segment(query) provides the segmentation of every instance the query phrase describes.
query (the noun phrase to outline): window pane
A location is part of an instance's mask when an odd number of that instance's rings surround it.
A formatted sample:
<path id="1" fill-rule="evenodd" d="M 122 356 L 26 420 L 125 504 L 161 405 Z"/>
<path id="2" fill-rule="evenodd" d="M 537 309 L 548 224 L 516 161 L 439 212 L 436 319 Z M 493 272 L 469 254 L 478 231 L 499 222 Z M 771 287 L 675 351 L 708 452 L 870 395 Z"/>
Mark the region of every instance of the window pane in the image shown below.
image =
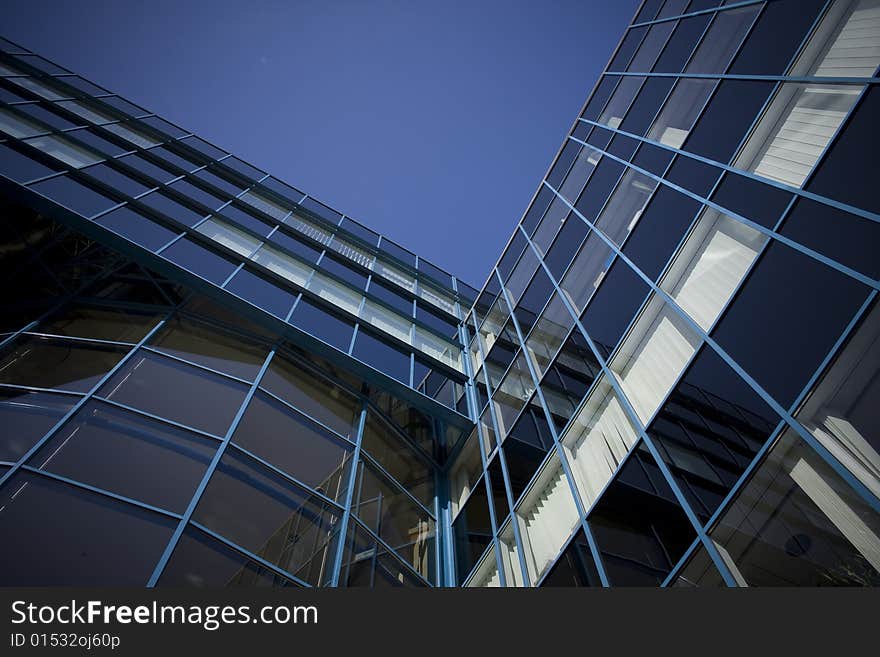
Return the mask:
<path id="1" fill-rule="evenodd" d="M 710 534 L 731 567 L 735 579 L 745 586 L 828 586 L 877 586 L 880 582 L 880 525 L 877 514 L 823 461 L 790 430 L 778 442 Z"/>
<path id="2" fill-rule="evenodd" d="M 314 270 L 279 250 L 269 245 L 264 245 L 252 256 L 252 260 L 267 268 L 271 271 L 301 287 L 305 287 L 307 280 Z"/>
<path id="3" fill-rule="evenodd" d="M 246 386 L 152 353 L 140 351 L 109 381 L 105 384 L 98 394 L 112 400 L 221 436 L 225 434 L 244 398 Z"/>
<path id="4" fill-rule="evenodd" d="M 295 307 L 291 317 L 289 323 L 344 352 L 348 352 L 354 328 L 354 324 L 336 316 L 330 311 L 318 305 L 303 297 L 299 301 Z"/>
<path id="5" fill-rule="evenodd" d="M 102 216 L 95 222 L 150 250 L 154 251 L 167 244 L 178 234 L 165 228 L 142 215 L 126 207 L 122 207 Z"/>
<path id="6" fill-rule="evenodd" d="M 627 169 L 618 186 L 600 215 L 596 223 L 597 227 L 617 244 L 621 245 L 625 238 L 638 222 L 645 207 L 658 182 L 654 179 L 644 175 L 632 169 Z"/>
<path id="7" fill-rule="evenodd" d="M 100 161 L 105 158 L 71 142 L 63 137 L 53 135 L 31 138 L 25 142 L 73 168 L 81 168 Z"/>
<path id="8" fill-rule="evenodd" d="M 452 525 L 455 547 L 457 580 L 459 585 L 463 583 L 475 564 L 492 540 L 492 527 L 489 513 L 488 498 L 484 481 L 480 480 L 475 489 L 466 502 Z"/>
<path id="9" fill-rule="evenodd" d="M 610 354 L 647 296 L 649 289 L 639 276 L 624 261 L 618 260 L 612 267 L 596 294 L 581 317 L 582 322 L 588 334 L 592 338 L 600 352 L 606 357 Z"/>
<path id="10" fill-rule="evenodd" d="M 64 309 L 38 324 L 38 332 L 58 335 L 100 339 L 133 343 L 138 341 L 158 322 L 157 315 L 129 311 L 113 308 L 104 308 L 81 305 L 67 305 Z"/>
<path id="11" fill-rule="evenodd" d="M 636 76 L 628 76 L 621 79 L 612 97 L 597 121 L 612 128 L 619 127 L 626 112 L 645 78 Z"/>
<path id="12" fill-rule="evenodd" d="M 244 257 L 249 257 L 260 244 L 259 240 L 227 223 L 215 218 L 211 218 L 201 223 L 195 230 Z"/>
<path id="13" fill-rule="evenodd" d="M 761 7 L 760 4 L 719 12 L 715 17 L 696 52 L 685 70 L 689 73 L 724 73 Z"/>
<path id="14" fill-rule="evenodd" d="M 32 466 L 166 509 L 177 512 L 185 510 L 219 444 L 215 441 L 117 409 L 107 404 L 92 401 L 77 412 L 29 462 Z"/>
<path id="15" fill-rule="evenodd" d="M 602 239 L 595 234 L 590 234 L 580 250 L 562 281 L 560 286 L 572 304 L 578 311 L 582 311 L 586 304 L 600 284 L 615 255 Z"/>
<path id="16" fill-rule="evenodd" d="M 31 391 L 3 389 L 0 393 L 0 422 L 4 428 L 0 438 L 0 460 L 16 461 L 22 456 L 58 422 L 78 399 L 74 397 Z"/>
<path id="17" fill-rule="evenodd" d="M 390 475 L 417 499 L 427 506 L 433 505 L 434 497 L 434 470 L 424 463 L 414 452 L 413 448 L 383 422 L 377 420 L 371 413 L 367 420 L 362 441 L 362 449 L 380 464 Z"/>
<path id="18" fill-rule="evenodd" d="M 2 586 L 145 586 L 178 521 L 111 500 L 105 497 L 35 475 L 20 473 L 7 482 L 0 495 L 0 533 L 16 539 L 0 541 L 0 558 L 7 564 L 15 564 L 15 568 L 4 568 Z"/>
<path id="19" fill-rule="evenodd" d="M 88 392 L 111 368 L 115 366 L 126 352 L 125 348 L 28 336 L 24 335 L 8 346 L 0 357 L 0 382 L 4 383 L 82 392 Z"/>
<path id="20" fill-rule="evenodd" d="M 674 148 L 680 148 L 693 126 L 696 119 L 714 87 L 715 82 L 711 80 L 691 79 L 680 79 L 647 135 L 649 139 L 655 140 Z"/>

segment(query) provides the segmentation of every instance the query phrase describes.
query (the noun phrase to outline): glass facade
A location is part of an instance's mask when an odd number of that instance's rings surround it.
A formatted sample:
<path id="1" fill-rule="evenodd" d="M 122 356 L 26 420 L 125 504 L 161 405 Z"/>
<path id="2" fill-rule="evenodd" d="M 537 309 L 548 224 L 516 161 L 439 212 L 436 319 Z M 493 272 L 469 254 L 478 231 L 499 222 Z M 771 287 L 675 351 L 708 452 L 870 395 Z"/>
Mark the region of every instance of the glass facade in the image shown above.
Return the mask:
<path id="1" fill-rule="evenodd" d="M 2 585 L 279 586 L 654 586 L 877 585 L 880 581 L 880 430 L 872 402 L 880 390 L 877 255 L 880 242 L 875 150 L 880 56 L 880 3 L 876 0 L 767 0 L 724 3 L 643 1 L 482 289 L 478 290 L 330 207 L 177 126 L 9 42 L 0 40 L 0 181 L 4 288 L 0 321 L 0 525 L 5 533 Z"/>

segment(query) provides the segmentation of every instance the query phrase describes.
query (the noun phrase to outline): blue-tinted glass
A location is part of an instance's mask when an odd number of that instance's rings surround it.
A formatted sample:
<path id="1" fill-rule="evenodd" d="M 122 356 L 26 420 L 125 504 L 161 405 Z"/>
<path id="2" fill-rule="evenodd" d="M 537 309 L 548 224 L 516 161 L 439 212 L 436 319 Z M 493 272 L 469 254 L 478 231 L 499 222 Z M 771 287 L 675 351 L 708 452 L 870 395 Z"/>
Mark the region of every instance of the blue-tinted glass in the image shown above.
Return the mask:
<path id="1" fill-rule="evenodd" d="M 589 227 L 576 216 L 570 216 L 563 224 L 554 242 L 544 259 L 552 275 L 559 281 L 587 234 Z"/>
<path id="2" fill-rule="evenodd" d="M 559 434 L 573 415 L 578 405 L 595 379 L 600 373 L 600 366 L 579 330 L 575 328 L 549 368 L 541 384 L 551 417 Z"/>
<path id="3" fill-rule="evenodd" d="M 673 152 L 646 143 L 642 143 L 632 161 L 633 164 L 659 176 L 663 175 L 673 156 Z"/>
<path id="4" fill-rule="evenodd" d="M 807 382 L 866 297 L 867 290 L 863 285 L 780 243 L 773 241 L 712 334 L 720 345 L 784 407 L 788 407 Z"/>
<path id="5" fill-rule="evenodd" d="M 572 137 L 581 141 L 585 141 L 588 134 L 589 134 L 591 126 L 583 121 L 578 121 L 572 132 Z"/>
<path id="6" fill-rule="evenodd" d="M 647 295 L 649 289 L 644 282 L 626 263 L 618 259 L 609 271 L 581 318 L 583 325 L 601 353 L 607 358 L 628 326 Z"/>
<path id="7" fill-rule="evenodd" d="M 667 40 L 675 25 L 675 21 L 668 21 L 651 26 L 646 36 L 643 40 L 637 52 L 628 65 L 627 70 L 635 72 L 646 72 L 650 71 L 660 52 Z"/>
<path id="8" fill-rule="evenodd" d="M 157 183 L 165 183 L 177 176 L 151 162 L 137 154 L 131 154 L 117 160 L 118 163 L 124 164 L 149 177 Z"/>
<path id="9" fill-rule="evenodd" d="M 170 185 L 170 189 L 182 194 L 189 200 L 194 201 L 210 210 L 216 209 L 223 204 L 223 200 L 205 191 L 193 184 L 185 180 L 180 180 Z"/>
<path id="10" fill-rule="evenodd" d="M 593 94 L 582 115 L 582 118 L 590 120 L 596 120 L 615 87 L 619 77 L 605 75 L 597 86 Z"/>
<path id="11" fill-rule="evenodd" d="M 203 156 L 209 159 L 216 160 L 227 154 L 220 149 L 199 138 L 194 136 L 190 136 L 178 142 L 187 146 L 193 149 Z"/>
<path id="12" fill-rule="evenodd" d="M 32 466 L 166 509 L 178 512 L 184 511 L 219 445 L 217 441 L 121 410 L 105 403 L 92 401 L 77 412 L 28 462 Z M 162 473 L 162 485 L 156 485 L 156 473 Z"/>
<path id="13" fill-rule="evenodd" d="M 116 156 L 133 149 L 129 147 L 121 147 L 95 134 L 93 130 L 89 129 L 80 129 L 66 133 L 67 136 L 80 142 L 87 145 L 90 149 L 105 155 Z"/>
<path id="14" fill-rule="evenodd" d="M 149 113 L 147 111 L 117 96 L 111 96 L 99 99 L 101 102 L 125 114 L 135 117 L 144 115 Z"/>
<path id="15" fill-rule="evenodd" d="M 425 260 L 420 259 L 418 265 L 419 272 L 426 274 L 441 283 L 448 286 L 451 285 L 451 275 L 438 267 Z"/>
<path id="16" fill-rule="evenodd" d="M 353 328 L 353 324 L 339 318 L 303 297 L 297 305 L 289 321 L 294 325 L 343 351 L 347 352 L 350 345 Z"/>
<path id="17" fill-rule="evenodd" d="M 625 160 L 629 160 L 635 151 L 639 144 L 638 140 L 619 134 L 613 137 L 607 149 L 609 153 Z"/>
<path id="18" fill-rule="evenodd" d="M 234 381 L 146 350 L 141 350 L 132 356 L 98 392 L 99 396 L 221 436 L 225 434 L 244 399 L 247 388 L 245 384 Z"/>
<path id="19" fill-rule="evenodd" d="M 726 173 L 713 195 L 712 200 L 724 207 L 753 221 L 770 228 L 775 226 L 793 196 L 789 193 L 734 173 Z"/>
<path id="20" fill-rule="evenodd" d="M 800 199 L 787 217 L 781 229 L 782 234 L 818 252 L 867 275 L 873 279 L 880 278 L 880 223 L 866 219 L 808 199 Z"/>
<path id="21" fill-rule="evenodd" d="M 581 148 L 581 145 L 568 139 L 547 178 L 548 183 L 554 188 L 558 188 L 568 171 L 571 165 Z"/>
<path id="22" fill-rule="evenodd" d="M 686 67 L 686 71 L 690 73 L 724 73 L 762 6 L 758 3 L 717 13 L 692 58 Z"/>
<path id="23" fill-rule="evenodd" d="M 281 231 L 277 231 L 271 236 L 270 241 L 278 245 L 299 256 L 308 263 L 315 263 L 321 252 L 293 237 L 292 237 Z"/>
<path id="24" fill-rule="evenodd" d="M 32 474 L 19 473 L 10 480 L 0 493 L 0 505 L 4 509 L 0 517 L 0 533 L 16 539 L 0 541 L 0 558 L 7 564 L 15 564 L 15 568 L 4 568 L 0 582 L 4 586 L 145 586 L 177 523 L 176 519 L 166 517 L 115 501 L 100 495 Z M 104 529 L 113 532 L 113 540 L 109 540 Z"/>
<path id="25" fill-rule="evenodd" d="M 383 237 L 380 245 L 380 249 L 403 262 L 415 268 L 415 255 L 387 238 Z"/>
<path id="26" fill-rule="evenodd" d="M 696 533 L 649 451 L 643 445 L 629 457 L 615 478 L 597 502 L 587 519 L 599 548 L 609 582 L 615 586 L 657 586 L 663 581 L 696 537 Z"/>
<path id="27" fill-rule="evenodd" d="M 96 165 L 80 170 L 85 174 L 129 196 L 136 196 L 149 190 L 149 187 L 118 171 L 105 164 L 96 164 Z"/>
<path id="28" fill-rule="evenodd" d="M 140 214 L 126 207 L 122 207 L 100 217 L 95 222 L 119 234 L 152 251 L 170 242 L 177 234 L 163 227 Z"/>
<path id="29" fill-rule="evenodd" d="M 608 66 L 608 71 L 625 71 L 629 62 L 648 30 L 647 26 L 630 29 L 623 38 L 615 55 Z"/>
<path id="30" fill-rule="evenodd" d="M 624 165 L 608 158 L 603 158 L 597 167 L 574 207 L 589 221 L 594 221 L 600 209 L 602 208 L 624 169 Z"/>
<path id="31" fill-rule="evenodd" d="M 396 291 L 373 278 L 370 283 L 368 293 L 373 296 L 385 302 L 408 318 L 413 315 L 413 301 L 396 292 Z"/>
<path id="32" fill-rule="evenodd" d="M 587 143 L 600 149 L 604 149 L 608 144 L 614 135 L 612 131 L 599 126 L 595 126 L 587 139 Z"/>
<path id="33" fill-rule="evenodd" d="M 190 160 L 163 146 L 152 148 L 147 152 L 152 156 L 160 160 L 162 166 L 168 166 L 170 163 L 172 171 L 175 166 L 185 172 L 189 172 L 197 168 L 201 164 Z"/>
<path id="34" fill-rule="evenodd" d="M 224 168 L 229 168 L 244 178 L 248 182 L 256 181 L 262 178 L 265 174 L 249 164 L 233 156 L 225 159 L 220 163 L 212 165 L 220 170 Z M 298 200 L 302 196 L 301 194 L 294 200 Z"/>
<path id="35" fill-rule="evenodd" d="M 61 176 L 32 185 L 29 187 L 37 191 L 63 206 L 68 208 L 84 216 L 89 217 L 116 205 L 117 201 L 109 198 L 67 176 Z"/>
<path id="36" fill-rule="evenodd" d="M 547 187 L 542 185 L 533 203 L 522 220 L 523 227 L 528 234 L 532 233 L 538 225 L 545 212 L 555 196 L 552 190 Z M 511 255 L 508 267 L 512 267 L 522 250 L 521 244 L 518 251 L 515 255 Z M 523 238 L 519 237 L 518 232 L 514 235 L 514 241 L 524 242 Z M 502 276 L 506 278 L 510 269 L 502 270 Z M 504 253 L 506 257 L 510 250 Z"/>
<path id="37" fill-rule="evenodd" d="M 161 253 L 163 257 L 216 284 L 222 284 L 236 268 L 236 264 L 229 260 L 204 248 L 187 238 L 182 238 Z"/>
<path id="38" fill-rule="evenodd" d="M 626 242 L 623 252 L 651 279 L 655 280 L 685 234 L 700 206 L 698 202 L 664 185 L 661 185 Z"/>
<path id="39" fill-rule="evenodd" d="M 342 220 L 341 228 L 364 241 L 367 244 L 371 246 L 377 246 L 379 235 L 373 231 L 347 217 Z"/>
<path id="40" fill-rule="evenodd" d="M 693 510 L 704 523 L 708 520 L 778 424 L 779 418 L 751 387 L 730 368 L 711 347 L 705 346 L 654 420 L 648 430 Z"/>
<path id="41" fill-rule="evenodd" d="M 877 117 L 880 113 L 880 88 L 871 86 L 856 109 L 844 132 L 834 142 L 807 186 L 807 190 L 880 214 L 880 196 L 877 189 L 877 181 L 880 177 L 880 161 L 876 156 L 876 145 Z"/>
<path id="42" fill-rule="evenodd" d="M 237 205 L 229 204 L 219 210 L 219 214 L 229 219 L 259 235 L 265 237 L 272 231 L 273 226 L 257 218 L 250 213 L 241 209 Z"/>
<path id="43" fill-rule="evenodd" d="M 634 20 L 634 23 L 638 23 L 653 20 L 656 16 L 662 5 L 665 0 L 645 0 L 638 14 Z"/>
<path id="44" fill-rule="evenodd" d="M 657 15 L 657 19 L 672 17 L 683 14 L 688 3 L 688 0 L 666 0 L 664 3 L 662 8 Z"/>
<path id="45" fill-rule="evenodd" d="M 193 226 L 208 213 L 193 210 L 183 205 L 177 201 L 159 192 L 152 192 L 137 201 L 175 221 L 179 222 L 188 226 Z"/>
<path id="46" fill-rule="evenodd" d="M 409 384 L 410 376 L 410 355 L 399 350 L 374 337 L 364 330 L 361 325 L 356 336 L 353 352 L 354 356 L 377 369 L 402 382 Z"/>
<path id="47" fill-rule="evenodd" d="M 644 135 L 673 85 L 674 78 L 649 78 L 643 86 L 620 127 L 624 131 L 639 135 Z"/>
<path id="48" fill-rule="evenodd" d="M 55 425 L 79 398 L 78 397 L 32 391 L 4 389 L 0 391 L 0 422 L 4 428 L 0 438 L 0 460 L 16 461 L 22 456 Z"/>
<path id="49" fill-rule="evenodd" d="M 678 156 L 666 176 L 669 181 L 701 196 L 707 197 L 723 171 L 718 168 L 688 157 Z"/>
<path id="50" fill-rule="evenodd" d="M 421 302 L 417 302 L 416 313 L 416 319 L 424 323 L 442 335 L 448 337 L 452 337 L 457 335 L 457 324 L 453 320 L 447 319 L 440 314 L 434 311 L 433 308 Z"/>
<path id="51" fill-rule="evenodd" d="M 721 84 L 685 143 L 684 148 L 693 153 L 724 163 L 728 162 L 745 136 L 774 87 L 772 83 L 766 82 L 735 80 L 724 80 Z"/>
<path id="52" fill-rule="evenodd" d="M 553 283 L 542 268 L 538 268 L 532 280 L 527 287 L 515 309 L 515 315 L 524 336 L 530 331 L 542 309 L 546 304 L 553 292 Z"/>
<path id="53" fill-rule="evenodd" d="M 143 123 L 159 131 L 176 139 L 187 134 L 185 131 L 164 120 L 154 116 L 143 119 Z"/>
<path id="54" fill-rule="evenodd" d="M 358 290 L 364 290 L 366 286 L 367 277 L 344 262 L 335 259 L 326 254 L 320 263 L 320 268 L 336 276 Z"/>
<path id="55" fill-rule="evenodd" d="M 226 284 L 225 289 L 239 296 L 278 317 L 285 318 L 293 305 L 294 297 L 292 293 L 246 269 L 242 269 Z"/>
<path id="56" fill-rule="evenodd" d="M 709 20 L 710 15 L 700 15 L 684 19 L 680 21 L 654 67 L 654 72 L 677 73 L 681 71 L 693 51 Z"/>
<path id="57" fill-rule="evenodd" d="M 80 119 L 74 123 L 47 109 L 39 103 L 32 103 L 18 106 L 17 109 L 22 112 L 56 130 L 63 130 L 79 126 L 88 125 Z M 54 107 L 53 103 L 49 105 Z"/>
<path id="58" fill-rule="evenodd" d="M 226 196 L 231 197 L 237 196 L 245 188 L 240 184 L 234 184 L 211 169 L 205 169 L 197 172 L 193 175 L 200 180 L 216 188 Z"/>
<path id="59" fill-rule="evenodd" d="M 316 200 L 311 198 L 307 198 L 301 202 L 301 206 L 317 215 L 333 225 L 338 225 L 342 218 L 341 214 Z"/>
<path id="60" fill-rule="evenodd" d="M 780 75 L 785 72 L 790 61 L 808 32 L 822 7 L 826 4 L 825 0 L 777 0 L 767 4 L 731 67 L 729 73 L 742 74 Z"/>
<path id="61" fill-rule="evenodd" d="M 55 165 L 51 167 L 36 161 L 22 154 L 5 144 L 0 144 L 0 174 L 17 182 L 22 183 L 52 174 L 61 169 Z"/>

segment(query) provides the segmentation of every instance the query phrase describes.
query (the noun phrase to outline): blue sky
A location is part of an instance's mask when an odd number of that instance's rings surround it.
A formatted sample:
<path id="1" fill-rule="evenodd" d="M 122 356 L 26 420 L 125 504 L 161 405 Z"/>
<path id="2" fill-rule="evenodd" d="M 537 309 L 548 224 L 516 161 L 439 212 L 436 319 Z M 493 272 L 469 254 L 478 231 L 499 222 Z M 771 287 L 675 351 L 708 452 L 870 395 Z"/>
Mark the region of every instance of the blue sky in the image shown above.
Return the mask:
<path id="1" fill-rule="evenodd" d="M 236 154 L 353 217 L 476 286 L 480 287 L 637 7 L 637 0 L 377 2 L 152 1 L 148 2 L 5 0 L 2 34 Z"/>

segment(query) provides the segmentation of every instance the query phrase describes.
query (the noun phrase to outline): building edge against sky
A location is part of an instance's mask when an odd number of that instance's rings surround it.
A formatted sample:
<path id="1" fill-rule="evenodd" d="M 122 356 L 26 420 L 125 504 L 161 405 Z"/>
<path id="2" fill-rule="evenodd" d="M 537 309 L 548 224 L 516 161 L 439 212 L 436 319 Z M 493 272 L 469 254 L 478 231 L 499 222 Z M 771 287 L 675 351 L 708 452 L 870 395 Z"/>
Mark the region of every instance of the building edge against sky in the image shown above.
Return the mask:
<path id="1" fill-rule="evenodd" d="M 7 429 L 0 443 L 0 525 L 6 535 L 2 584 L 381 586 L 874 585 L 880 583 L 880 456 L 878 452 L 878 221 L 876 134 L 880 53 L 880 0 L 644 1 L 480 292 L 243 161 L 12 43 L 0 42 L 0 175 L 4 196 L 2 271 L 7 281 L 0 341 L 0 411 Z"/>

